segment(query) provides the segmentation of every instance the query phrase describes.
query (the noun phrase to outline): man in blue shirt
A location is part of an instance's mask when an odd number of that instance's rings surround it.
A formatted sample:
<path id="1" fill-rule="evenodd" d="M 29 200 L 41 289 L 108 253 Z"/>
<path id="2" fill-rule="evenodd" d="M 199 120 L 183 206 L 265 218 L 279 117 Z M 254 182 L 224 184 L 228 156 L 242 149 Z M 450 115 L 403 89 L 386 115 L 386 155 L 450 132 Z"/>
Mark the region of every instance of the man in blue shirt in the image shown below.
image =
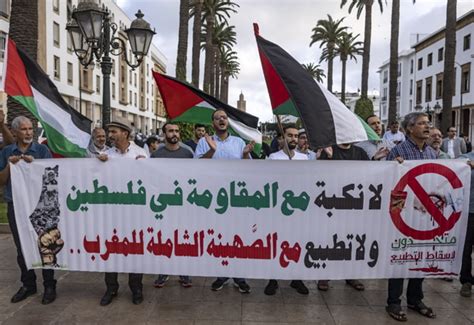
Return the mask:
<path id="1" fill-rule="evenodd" d="M 427 141 L 430 136 L 430 123 L 427 113 L 415 112 L 406 115 L 402 124 L 402 126 L 406 132 L 407 136 L 406 140 L 393 148 L 387 157 L 387 161 L 395 160 L 401 163 L 405 160 L 437 159 L 437 155 L 434 149 L 427 145 Z M 429 318 L 435 318 L 436 316 L 432 309 L 426 306 L 422 301 L 424 297 L 422 287 L 423 278 L 413 278 L 409 280 L 407 290 L 407 307 Z M 387 304 L 386 311 L 393 318 L 399 321 L 407 321 L 407 316 L 402 310 L 400 297 L 403 292 L 403 285 L 404 279 L 389 279 Z"/>
<path id="2" fill-rule="evenodd" d="M 248 145 L 240 138 L 230 135 L 228 131 L 228 127 L 229 123 L 227 114 L 224 110 L 218 109 L 212 113 L 212 124 L 216 134 L 211 137 L 207 134 L 199 140 L 195 151 L 194 158 L 213 159 L 250 159 L 250 154 L 254 146 L 254 142 L 249 143 Z M 239 278 L 234 278 L 234 283 L 241 293 L 250 293 L 250 288 L 245 279 Z M 225 277 L 220 277 L 214 282 L 213 282 L 211 287 L 214 292 L 222 289 L 229 279 Z"/>
<path id="3" fill-rule="evenodd" d="M 27 118 L 23 116 L 18 116 L 12 122 L 12 128 L 16 138 L 16 142 L 3 148 L 0 154 L 0 185 L 5 186 L 4 193 L 4 198 L 8 206 L 7 214 L 9 224 L 17 250 L 17 261 L 21 271 L 21 276 L 22 286 L 18 291 L 11 299 L 11 303 L 17 303 L 36 293 L 36 276 L 34 270 L 28 270 L 23 256 L 14 212 L 9 163 L 15 164 L 22 160 L 29 163 L 36 159 L 42 159 L 53 158 L 48 148 L 44 145 L 33 142 L 33 131 L 32 122 Z M 43 282 L 45 289 L 42 301 L 42 304 L 48 304 L 53 302 L 56 297 L 56 281 L 54 278 L 54 271 L 50 269 L 42 269 Z"/>

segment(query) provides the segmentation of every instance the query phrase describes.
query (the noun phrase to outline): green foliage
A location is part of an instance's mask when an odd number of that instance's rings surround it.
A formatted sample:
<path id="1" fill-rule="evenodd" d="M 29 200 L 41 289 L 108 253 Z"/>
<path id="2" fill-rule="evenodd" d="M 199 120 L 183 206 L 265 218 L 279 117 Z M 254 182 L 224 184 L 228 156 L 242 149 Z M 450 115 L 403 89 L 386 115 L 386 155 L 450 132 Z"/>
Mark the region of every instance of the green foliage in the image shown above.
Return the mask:
<path id="1" fill-rule="evenodd" d="M 364 121 L 365 121 L 367 117 L 374 114 L 373 104 L 371 100 L 369 98 L 365 97 L 361 97 L 361 98 L 357 100 L 355 108 L 355 114 L 359 115 Z"/>
<path id="2" fill-rule="evenodd" d="M 182 122 L 176 122 L 176 125 L 178 125 L 180 129 L 181 142 L 182 141 L 183 142 L 194 138 L 194 123 Z M 212 134 L 212 127 L 211 127 L 207 125 L 205 126 L 207 134 Z"/>

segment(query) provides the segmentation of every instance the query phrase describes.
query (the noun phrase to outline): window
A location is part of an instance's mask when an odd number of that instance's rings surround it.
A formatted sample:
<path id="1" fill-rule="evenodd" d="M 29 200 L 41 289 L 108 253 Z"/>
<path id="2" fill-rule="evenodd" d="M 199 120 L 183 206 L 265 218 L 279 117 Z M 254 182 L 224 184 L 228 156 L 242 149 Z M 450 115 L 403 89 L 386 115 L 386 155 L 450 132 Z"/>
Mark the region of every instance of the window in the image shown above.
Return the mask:
<path id="1" fill-rule="evenodd" d="M 401 75 L 402 69 L 402 63 L 398 63 L 398 77 L 402 76 Z"/>
<path id="2" fill-rule="evenodd" d="M 149 81 L 147 81 L 147 87 L 146 92 L 148 95 L 149 91 Z"/>
<path id="3" fill-rule="evenodd" d="M 0 0 L 0 16 L 7 18 L 9 17 L 10 13 L 10 0 Z"/>
<path id="4" fill-rule="evenodd" d="M 387 99 L 387 88 L 384 88 L 383 91 L 382 101 L 386 101 Z"/>
<path id="5" fill-rule="evenodd" d="M 471 90 L 469 89 L 470 83 L 470 63 L 469 63 L 462 65 L 461 76 L 461 92 L 463 93 L 467 93 Z"/>
<path id="6" fill-rule="evenodd" d="M 463 50 L 465 51 L 470 49 L 471 37 L 471 35 L 469 34 L 465 36 L 464 35 L 463 44 Z"/>
<path id="7" fill-rule="evenodd" d="M 396 96 L 398 97 L 400 96 L 400 92 L 401 84 L 400 82 L 397 83 Z"/>
<path id="8" fill-rule="evenodd" d="M 70 53 L 74 52 L 73 51 L 72 39 L 71 38 L 70 33 L 66 33 L 67 37 L 67 51 Z"/>
<path id="9" fill-rule="evenodd" d="M 137 93 L 134 93 L 134 106 L 137 107 Z"/>
<path id="10" fill-rule="evenodd" d="M 413 111 L 413 102 L 410 98 L 409 103 L 409 111 Z"/>
<path id="11" fill-rule="evenodd" d="M 73 7 L 72 4 L 72 0 L 67 0 L 67 21 L 69 21 L 72 17 L 72 11 Z"/>
<path id="12" fill-rule="evenodd" d="M 440 48 L 438 51 L 438 62 L 442 61 L 444 56 L 444 48 Z"/>
<path id="13" fill-rule="evenodd" d="M 132 102 L 132 92 L 130 89 L 129 94 L 129 103 L 131 106 Z"/>
<path id="14" fill-rule="evenodd" d="M 87 89 L 89 89 L 89 70 L 87 68 L 83 68 L 82 71 L 82 88 Z"/>
<path id="15" fill-rule="evenodd" d="M 58 80 L 60 80 L 60 58 L 56 56 L 55 55 L 53 59 L 54 61 L 54 78 Z"/>
<path id="16" fill-rule="evenodd" d="M 440 99 L 442 98 L 443 90 L 443 73 L 440 73 L 436 75 L 436 99 Z"/>
<path id="17" fill-rule="evenodd" d="M 6 48 L 6 42 L 7 34 L 3 32 L 0 32 L 0 62 L 4 61 L 5 52 Z"/>
<path id="18" fill-rule="evenodd" d="M 134 86 L 137 87 L 137 73 L 134 73 Z"/>
<path id="19" fill-rule="evenodd" d="M 428 53 L 427 60 L 427 66 L 431 66 L 432 64 L 433 55 L 431 52 L 429 55 Z"/>
<path id="20" fill-rule="evenodd" d="M 112 76 L 115 76 L 115 60 L 113 59 L 111 59 L 112 65 Z"/>
<path id="21" fill-rule="evenodd" d="M 115 99 L 116 97 L 116 89 L 115 84 L 116 83 L 112 82 L 112 99 Z"/>
<path id="22" fill-rule="evenodd" d="M 410 74 L 413 74 L 414 68 L 414 62 L 413 58 L 410 62 Z"/>
<path id="23" fill-rule="evenodd" d="M 418 80 L 416 84 L 416 104 L 421 104 L 422 100 L 422 92 L 423 80 Z"/>
<path id="24" fill-rule="evenodd" d="M 412 95 L 413 93 L 413 81 L 411 78 L 410 83 L 409 95 Z"/>
<path id="25" fill-rule="evenodd" d="M 73 64 L 71 62 L 67 62 L 67 80 L 68 84 L 72 85 L 73 83 Z"/>
<path id="26" fill-rule="evenodd" d="M 53 11 L 59 14 L 59 0 L 54 0 L 52 1 L 53 3 Z"/>
<path id="27" fill-rule="evenodd" d="M 100 82 L 101 84 L 100 76 L 96 76 L 96 91 L 99 95 L 100 93 Z"/>
<path id="28" fill-rule="evenodd" d="M 419 58 L 418 61 L 418 70 L 421 70 L 423 65 L 423 58 Z"/>
<path id="29" fill-rule="evenodd" d="M 53 22 L 53 42 L 56 47 L 59 47 L 60 45 L 60 33 L 59 24 L 55 22 Z"/>
<path id="30" fill-rule="evenodd" d="M 426 77 L 425 92 L 425 102 L 430 102 L 432 99 L 432 77 L 428 77 L 427 79 Z"/>
<path id="31" fill-rule="evenodd" d="M 383 73 L 383 83 L 387 83 L 388 79 L 388 72 L 386 69 Z"/>

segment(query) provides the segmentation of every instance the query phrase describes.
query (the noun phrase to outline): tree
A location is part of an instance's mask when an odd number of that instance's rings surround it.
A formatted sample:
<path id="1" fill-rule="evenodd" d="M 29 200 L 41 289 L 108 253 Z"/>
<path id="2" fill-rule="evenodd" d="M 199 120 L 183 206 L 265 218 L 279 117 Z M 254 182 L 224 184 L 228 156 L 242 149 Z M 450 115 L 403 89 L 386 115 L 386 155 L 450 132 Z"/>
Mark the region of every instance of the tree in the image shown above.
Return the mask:
<path id="1" fill-rule="evenodd" d="M 177 53 L 176 74 L 176 78 L 179 80 L 186 81 L 186 74 L 187 54 L 188 34 L 189 12 L 189 0 L 180 0 L 179 25 L 178 44 Z"/>
<path id="2" fill-rule="evenodd" d="M 342 63 L 342 69 L 341 92 L 341 101 L 345 104 L 346 69 L 347 59 L 354 59 L 356 62 L 357 60 L 356 56 L 363 54 L 362 42 L 357 40 L 359 34 L 355 35 L 354 37 L 352 33 L 343 33 L 336 43 L 336 47 L 334 53 L 337 56 L 339 56 Z M 328 52 L 323 51 L 323 55 Z"/>
<path id="3" fill-rule="evenodd" d="M 221 23 L 215 26 L 213 34 L 213 43 L 215 47 L 215 53 L 216 53 L 214 66 L 215 66 L 214 76 L 215 78 L 215 89 L 213 94 L 210 94 L 220 99 L 220 89 L 221 67 L 221 59 L 222 53 L 226 52 L 231 50 L 236 43 L 236 37 L 235 26 L 229 26 L 225 23 Z"/>
<path id="4" fill-rule="evenodd" d="M 326 76 L 323 69 L 321 68 L 319 64 L 316 64 L 311 62 L 311 63 L 306 64 L 302 64 L 302 66 L 306 71 L 310 73 L 313 78 L 314 79 L 320 83 L 324 82 L 323 81 L 323 78 L 326 78 Z"/>
<path id="5" fill-rule="evenodd" d="M 447 129 L 452 126 L 452 98 L 454 94 L 454 82 L 455 78 L 454 69 L 455 60 L 456 38 L 456 12 L 457 0 L 447 0 L 446 20 L 445 41 L 445 51 L 443 81 L 443 107 L 441 119 L 441 127 L 444 132 Z"/>
<path id="6" fill-rule="evenodd" d="M 310 46 L 319 41 L 319 47 L 321 48 L 325 46 L 327 53 L 327 60 L 328 64 L 327 73 L 327 86 L 328 90 L 332 92 L 333 76 L 333 67 L 334 51 L 336 40 L 340 37 L 342 33 L 346 31 L 347 27 L 340 26 L 344 18 L 339 19 L 341 20 L 334 21 L 332 17 L 329 14 L 327 20 L 318 20 L 316 26 L 312 29 L 313 33 L 311 36 Z M 324 59 L 320 58 L 320 63 Z"/>
<path id="7" fill-rule="evenodd" d="M 227 22 L 227 18 L 230 18 L 230 14 L 237 12 L 235 8 L 240 6 L 230 0 L 204 0 L 203 5 L 203 18 L 206 23 L 206 47 L 205 45 L 206 54 L 204 71 L 203 90 L 210 94 L 214 93 L 214 85 L 215 77 L 214 79 L 215 63 L 215 48 L 213 42 L 213 31 L 215 22 Z"/>
<path id="8" fill-rule="evenodd" d="M 372 26 L 372 7 L 375 1 L 376 0 L 350 0 L 350 3 L 348 11 L 350 14 L 354 8 L 357 8 L 357 19 L 359 19 L 363 10 L 365 9 L 365 13 L 364 48 L 362 60 L 362 67 L 361 90 L 361 97 L 367 97 L 368 89 L 368 84 L 370 61 L 371 34 Z M 383 12 L 383 0 L 377 0 L 381 12 Z M 349 1 L 347 0 L 341 0 L 341 8 L 346 5 Z M 385 0 L 385 4 L 387 3 Z"/>
<path id="9" fill-rule="evenodd" d="M 202 18 L 202 12 L 203 0 L 195 0 L 192 5 L 191 8 L 190 16 L 193 16 L 193 36 L 192 59 L 192 84 L 197 88 L 199 88 L 200 63 L 201 40 Z"/>
<path id="10" fill-rule="evenodd" d="M 240 71 L 240 65 L 238 61 L 237 53 L 231 49 L 227 49 L 226 51 L 222 53 L 220 62 L 221 68 L 221 80 L 220 85 L 221 83 L 220 97 L 221 101 L 227 104 L 228 102 L 229 78 L 237 78 L 237 76 Z"/>
<path id="11" fill-rule="evenodd" d="M 37 61 L 38 43 L 38 1 L 22 0 L 12 0 L 11 5 L 11 12 L 9 28 L 9 37 L 15 41 L 17 46 L 29 55 L 33 60 Z M 32 120 L 36 138 L 37 121 L 35 117 L 22 105 L 17 102 L 8 96 L 7 103 L 8 112 L 7 119 L 9 125 L 15 117 L 23 115 Z"/>

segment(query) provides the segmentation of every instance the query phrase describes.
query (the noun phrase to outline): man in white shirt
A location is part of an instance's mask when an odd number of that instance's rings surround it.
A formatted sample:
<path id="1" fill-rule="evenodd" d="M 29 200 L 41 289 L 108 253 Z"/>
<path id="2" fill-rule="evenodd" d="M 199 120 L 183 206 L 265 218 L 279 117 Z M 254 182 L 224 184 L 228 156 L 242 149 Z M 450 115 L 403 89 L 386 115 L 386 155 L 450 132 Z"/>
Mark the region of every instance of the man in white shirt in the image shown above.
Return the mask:
<path id="1" fill-rule="evenodd" d="M 117 119 L 107 125 L 109 139 L 112 145 L 112 147 L 97 156 L 98 159 L 104 162 L 110 159 L 124 158 L 135 159 L 148 158 L 148 154 L 145 149 L 141 148 L 133 142 L 129 140 L 132 130 L 132 129 L 128 120 L 121 119 Z M 119 286 L 118 281 L 118 273 L 114 272 L 105 273 L 105 281 L 107 289 L 99 304 L 105 306 L 111 303 L 113 299 L 117 294 Z M 143 303 L 142 282 L 143 274 L 129 273 L 129 286 L 132 292 L 132 302 L 137 305 Z"/>
<path id="2" fill-rule="evenodd" d="M 272 160 L 308 160 L 307 154 L 301 153 L 296 151 L 297 146 L 298 142 L 298 131 L 295 126 L 289 125 L 284 128 L 284 138 L 287 142 L 287 146 L 283 144 L 283 149 L 274 153 L 270 155 L 267 159 Z M 295 289 L 299 293 L 305 295 L 309 294 L 309 290 L 301 280 L 293 280 L 290 284 L 291 287 Z M 274 295 L 278 287 L 278 282 L 272 278 L 269 282 L 263 292 L 267 295 Z"/>
<path id="3" fill-rule="evenodd" d="M 395 144 L 395 145 L 405 141 L 405 135 L 400 131 L 399 130 L 399 125 L 398 121 L 392 121 L 390 125 L 390 130 L 384 133 L 383 140 L 389 141 Z"/>
<path id="4" fill-rule="evenodd" d="M 453 159 L 458 157 L 463 154 L 466 153 L 466 144 L 463 138 L 457 137 L 456 136 L 456 128 L 454 127 L 449 127 L 447 131 L 448 136 L 444 139 L 443 139 L 442 143 L 441 150 L 445 152 L 449 155 L 449 157 Z"/>

